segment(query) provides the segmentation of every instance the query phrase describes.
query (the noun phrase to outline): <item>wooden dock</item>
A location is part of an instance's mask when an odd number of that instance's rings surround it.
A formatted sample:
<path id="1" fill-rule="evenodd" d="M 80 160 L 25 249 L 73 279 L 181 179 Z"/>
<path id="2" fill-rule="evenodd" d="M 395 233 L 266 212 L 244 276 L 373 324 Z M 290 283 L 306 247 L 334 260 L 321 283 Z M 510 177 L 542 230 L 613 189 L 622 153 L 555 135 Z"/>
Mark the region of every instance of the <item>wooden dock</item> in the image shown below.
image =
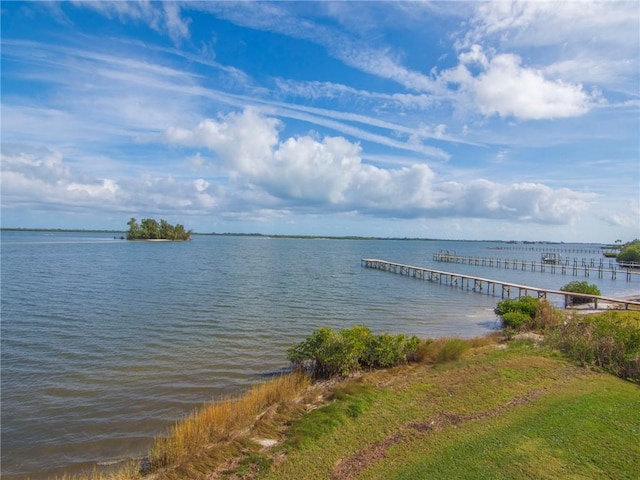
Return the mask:
<path id="1" fill-rule="evenodd" d="M 532 271 L 536 272 L 589 277 L 593 275 L 603 279 L 605 275 L 614 279 L 620 278 L 629 281 L 636 279 L 640 279 L 640 270 L 634 270 L 627 268 L 615 268 L 610 264 L 608 269 L 603 261 L 596 263 L 593 259 L 589 262 L 583 259 L 580 263 L 575 259 L 571 262 L 567 261 L 559 263 L 545 263 L 541 261 L 536 261 L 500 258 L 465 256 L 458 255 L 447 252 L 439 252 L 433 254 L 433 260 L 438 262 L 457 263 L 479 266 Z"/>
<path id="2" fill-rule="evenodd" d="M 558 245 L 531 245 L 527 244 L 525 245 L 506 245 L 489 247 L 490 249 L 499 250 L 509 250 L 532 251 L 547 252 L 570 253 L 595 254 L 600 254 L 603 249 L 588 248 L 584 247 L 566 247 Z"/>
<path id="3" fill-rule="evenodd" d="M 577 296 L 592 299 L 595 309 L 604 304 L 609 308 L 614 304 L 619 309 L 640 309 L 640 302 L 636 301 L 599 296 L 595 295 L 579 294 L 544 288 L 529 286 L 457 273 L 448 272 L 427 268 L 408 265 L 377 259 L 361 259 L 362 267 L 387 271 L 420 279 L 476 292 L 495 296 L 500 295 L 503 299 L 508 298 L 519 297 L 527 295 L 531 292 L 536 294 L 538 298 L 547 299 L 549 295 L 563 297 L 565 309 L 571 305 L 571 297 Z"/>

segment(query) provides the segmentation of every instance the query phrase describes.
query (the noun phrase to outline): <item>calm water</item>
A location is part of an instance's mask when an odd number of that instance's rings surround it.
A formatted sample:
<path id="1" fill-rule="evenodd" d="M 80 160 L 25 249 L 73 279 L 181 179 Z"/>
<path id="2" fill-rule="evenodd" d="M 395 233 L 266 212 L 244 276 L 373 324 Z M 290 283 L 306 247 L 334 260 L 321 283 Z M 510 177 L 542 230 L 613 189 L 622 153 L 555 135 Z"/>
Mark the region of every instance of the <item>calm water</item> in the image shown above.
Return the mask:
<path id="1" fill-rule="evenodd" d="M 2 232 L 1 257 L 2 478 L 50 478 L 66 470 L 72 472 L 144 453 L 154 437 L 201 403 L 239 392 L 268 375 L 287 367 L 286 349 L 323 325 L 339 328 L 363 323 L 376 332 L 400 332 L 427 337 L 454 335 L 467 337 L 485 333 L 497 325 L 492 311 L 496 298 L 360 267 L 360 258 L 371 257 L 422 266 L 433 266 L 432 253 L 445 249 L 464 255 L 539 259 L 541 252 L 492 249 L 503 244 L 477 242 L 314 240 L 197 236 L 189 243 L 125 242 L 102 234 Z M 557 289 L 576 277 L 438 263 L 436 268 Z M 640 294 L 640 282 L 592 278 L 588 282 L 598 284 L 605 295 Z M 574 253 L 569 256 L 600 258 L 598 254 Z M 566 248 L 585 249 L 585 245 L 562 245 Z"/>

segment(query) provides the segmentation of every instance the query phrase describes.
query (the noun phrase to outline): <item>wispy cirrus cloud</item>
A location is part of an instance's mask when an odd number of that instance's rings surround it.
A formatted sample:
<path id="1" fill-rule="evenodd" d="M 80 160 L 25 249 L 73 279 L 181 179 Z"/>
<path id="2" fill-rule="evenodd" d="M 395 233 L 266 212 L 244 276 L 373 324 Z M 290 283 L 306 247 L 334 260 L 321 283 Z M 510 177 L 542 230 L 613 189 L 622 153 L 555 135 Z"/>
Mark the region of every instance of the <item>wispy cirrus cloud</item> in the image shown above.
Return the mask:
<path id="1" fill-rule="evenodd" d="M 470 26 L 461 39 L 462 44 L 468 47 L 476 43 L 488 40 L 515 47 L 530 46 L 542 46 L 572 50 L 586 48 L 607 50 L 615 45 L 625 52 L 637 50 L 637 45 L 629 41 L 629 33 L 633 32 L 638 23 L 637 6 L 632 2 L 596 2 L 588 1 L 566 2 L 555 4 L 546 2 L 526 1 L 508 1 L 506 2 L 483 2 L 477 4 L 473 15 L 469 22 Z M 579 42 L 563 45 L 569 37 L 592 42 Z"/>
<path id="2" fill-rule="evenodd" d="M 265 2 L 215 3 L 192 2 L 174 3 L 76 2 L 81 5 L 120 19 L 143 22 L 156 31 L 163 29 L 175 40 L 189 37 L 189 22 L 180 15 L 191 10 L 210 13 L 244 27 L 273 32 L 322 45 L 330 55 L 365 73 L 393 81 L 406 90 L 387 100 L 415 108 L 427 108 L 435 102 L 446 101 L 465 106 L 463 110 L 488 115 L 512 116 L 521 120 L 534 120 L 582 115 L 604 100 L 598 88 L 589 93 L 582 81 L 621 87 L 638 71 L 638 42 L 629 42 L 639 26 L 632 2 L 620 2 L 613 6 L 595 2 L 578 2 L 555 5 L 538 2 L 492 2 L 473 5 L 474 11 L 465 31 L 459 33 L 457 43 L 461 61 L 457 67 L 433 71 L 430 65 L 423 70 L 407 68 L 402 62 L 403 52 L 371 39 L 377 37 L 374 23 L 369 22 L 367 28 L 345 21 L 355 13 L 351 6 L 321 8 L 311 3 L 306 10 L 292 5 Z M 462 59 L 475 45 L 492 54 L 491 68 L 477 75 L 471 74 L 464 92 L 473 91 L 473 95 L 462 95 L 448 87 L 448 81 L 466 67 Z M 404 15 L 409 22 L 418 10 L 424 14 L 438 9 L 436 4 L 406 8 L 398 5 L 393 16 L 398 22 Z M 533 65 L 521 55 L 509 52 L 512 47 L 545 47 L 548 64 L 541 64 L 535 51 L 531 52 Z M 334 97 L 339 90 L 333 85 L 316 83 L 305 86 L 305 95 Z M 314 21 L 308 9 L 333 20 L 333 24 Z M 375 92 L 349 90 L 349 94 L 358 94 L 363 98 L 376 96 Z M 522 91 L 526 87 L 532 94 L 533 99 L 525 104 Z M 556 47 L 569 37 L 573 40 L 560 50 Z M 368 10 L 360 5 L 357 10 L 364 19 Z M 548 56 L 550 46 L 555 48 L 555 59 Z M 593 32 L 598 32 L 598 43 L 594 42 Z M 537 102 L 543 105 L 538 110 L 532 108 Z M 303 90 L 297 85 L 298 95 Z"/>
<path id="3" fill-rule="evenodd" d="M 183 40 L 188 39 L 190 35 L 189 27 L 190 19 L 181 17 L 181 10 L 179 2 L 157 2 L 145 0 L 133 2 L 127 1 L 112 1 L 72 0 L 72 4 L 79 7 L 92 9 L 109 18 L 117 18 L 122 22 L 136 22 L 143 23 L 155 31 L 169 36 L 177 45 Z"/>
<path id="4" fill-rule="evenodd" d="M 345 85 L 331 82 L 309 81 L 302 81 L 279 78 L 275 80 L 278 91 L 289 96 L 310 99 L 331 99 L 352 98 L 361 101 L 369 99 L 372 108 L 393 110 L 395 108 L 410 110 L 423 110 L 433 106 L 437 99 L 433 95 L 409 93 L 387 93 L 358 89 Z"/>
<path id="5" fill-rule="evenodd" d="M 478 6 L 474 28 L 459 44 L 460 52 L 458 65 L 452 68 L 423 72 L 405 67 L 399 59 L 402 55 L 384 47 L 372 47 L 368 42 L 345 31 L 308 21 L 304 21 L 291 10 L 272 5 L 247 13 L 248 7 L 234 6 L 220 8 L 216 6 L 205 7 L 237 23 L 254 28 L 261 28 L 312 41 L 325 47 L 330 54 L 350 66 L 369 74 L 395 82 L 404 88 L 411 97 L 389 97 L 386 101 L 414 100 L 413 105 L 427 108 L 437 102 L 447 102 L 452 105 L 463 106 L 463 110 L 489 116 L 496 114 L 521 120 L 536 120 L 581 116 L 603 100 L 598 91 L 588 93 L 581 84 L 560 77 L 560 66 L 539 67 L 527 66 L 521 56 L 509 53 L 483 52 L 481 44 L 470 43 L 471 38 L 481 42 L 488 36 L 506 31 L 513 32 L 533 22 L 537 24 L 545 20 L 549 10 L 543 7 L 530 14 L 514 14 L 515 7 L 509 9 L 503 5 L 494 8 Z M 308 84 L 303 91 L 298 83 L 296 92 L 314 96 L 333 97 L 341 91 L 333 85 Z M 479 50 L 483 58 L 480 73 L 469 67 L 469 59 Z M 359 94 L 363 98 L 371 98 L 376 93 L 350 90 L 349 94 Z M 280 81 L 280 86 L 291 90 L 292 86 Z M 452 89 L 452 84 L 459 88 Z"/>
<path id="6" fill-rule="evenodd" d="M 347 65 L 376 76 L 394 81 L 411 91 L 426 92 L 433 90 L 436 86 L 431 78 L 423 73 L 406 67 L 396 59 L 400 52 L 396 56 L 390 47 L 371 47 L 370 38 L 361 39 L 340 28 L 332 27 L 314 21 L 284 4 L 260 2 L 243 2 L 231 4 L 223 2 L 221 3 L 203 3 L 189 4 L 191 8 L 201 9 L 246 27 L 280 33 L 294 38 L 307 40 L 326 48 L 328 53 Z"/>
<path id="7" fill-rule="evenodd" d="M 621 89 L 630 91 L 639 68 L 640 54 L 638 5 L 633 2 L 568 2 L 554 3 L 529 1 L 519 2 L 486 2 L 478 3 L 468 29 L 460 34 L 458 49 L 465 50 L 476 44 L 501 50 L 527 50 L 533 62 L 551 78 L 578 83 L 593 82 L 604 88 Z"/>
<path id="8" fill-rule="evenodd" d="M 5 129 L 23 131 L 26 124 L 37 126 L 46 132 L 58 132 L 57 139 L 64 129 L 71 135 L 79 131 L 87 131 L 88 138 L 106 134 L 147 137 L 150 132 L 162 130 L 172 123 L 196 118 L 194 113 L 207 107 L 196 99 L 205 99 L 211 102 L 210 107 L 238 108 L 247 105 L 252 105 L 272 111 L 284 118 L 296 119 L 318 127 L 325 127 L 360 140 L 418 153 L 445 161 L 449 156 L 444 150 L 424 144 L 423 140 L 428 138 L 424 129 L 410 127 L 360 114 L 306 106 L 272 100 L 269 95 L 241 95 L 206 87 L 204 77 L 182 70 L 115 54 L 30 42 L 9 40 L 3 40 L 4 56 L 21 61 L 27 51 L 39 51 L 42 61 L 31 59 L 15 75 L 22 79 L 39 79 L 46 73 L 48 81 L 57 84 L 57 93 L 44 109 L 38 105 L 14 107 L 11 100 L 5 104 Z M 461 141 L 451 137 L 444 137 L 440 140 Z M 58 122 L 54 119 L 65 117 L 65 122 Z M 238 74 L 234 69 L 231 73 L 235 78 Z M 212 67 L 221 70 L 217 64 Z"/>
<path id="9" fill-rule="evenodd" d="M 49 134 L 63 141 L 65 130 L 71 137 L 85 131 L 86 139 L 95 139 L 101 135 L 108 137 L 116 135 L 131 137 L 150 130 L 160 130 L 188 113 L 194 107 L 194 101 L 186 95 L 169 97 L 161 95 L 160 90 L 171 85 L 187 87 L 198 83 L 198 75 L 159 64 L 137 59 L 130 55 L 123 55 L 73 47 L 7 39 L 2 39 L 3 59 L 15 63 L 11 77 L 13 81 L 40 82 L 46 78 L 47 90 L 36 100 L 29 96 L 4 96 L 3 101 L 3 129 L 7 132 L 26 132 L 25 122 L 32 122 L 32 127 L 41 130 L 44 139 Z"/>

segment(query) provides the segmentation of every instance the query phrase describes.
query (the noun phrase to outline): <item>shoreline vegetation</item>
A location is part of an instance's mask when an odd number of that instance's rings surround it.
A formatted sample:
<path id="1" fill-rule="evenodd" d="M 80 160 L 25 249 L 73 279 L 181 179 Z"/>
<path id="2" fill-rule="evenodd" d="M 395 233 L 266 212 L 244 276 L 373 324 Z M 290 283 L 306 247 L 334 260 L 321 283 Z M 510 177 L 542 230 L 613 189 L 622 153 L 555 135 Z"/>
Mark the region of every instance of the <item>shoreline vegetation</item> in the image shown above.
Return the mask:
<path id="1" fill-rule="evenodd" d="M 488 242 L 501 243 L 513 245 L 517 244 L 528 245 L 534 245 L 538 244 L 549 245 L 562 245 L 566 244 L 577 245 L 605 245 L 600 243 L 549 241 L 526 241 L 487 239 L 478 240 L 416 237 L 389 237 L 367 236 L 348 236 L 314 235 L 278 234 L 250 233 L 232 232 L 196 232 L 190 231 L 192 236 L 215 236 L 238 237 L 258 237 L 280 239 L 341 240 L 382 240 L 405 241 L 423 241 L 427 242 L 432 241 L 436 242 L 449 241 L 476 243 Z M 125 234 L 126 230 L 63 228 L 11 227 L 0 227 L 0 231 L 60 233 L 92 233 Z"/>
<path id="2" fill-rule="evenodd" d="M 283 479 L 391 479 L 446 478 L 633 478 L 640 469 L 640 445 L 636 442 L 640 424 L 640 311 L 610 311 L 589 315 L 560 310 L 535 297 L 498 302 L 496 310 L 503 327 L 484 337 L 472 338 L 413 339 L 402 335 L 372 335 L 368 328 L 357 326 L 336 332 L 324 327 L 287 352 L 293 371 L 255 386 L 244 395 L 205 405 L 174 425 L 165 435 L 157 438 L 144 460 L 133 460 L 115 470 L 96 471 L 82 476 L 64 475 L 64 480 Z"/>

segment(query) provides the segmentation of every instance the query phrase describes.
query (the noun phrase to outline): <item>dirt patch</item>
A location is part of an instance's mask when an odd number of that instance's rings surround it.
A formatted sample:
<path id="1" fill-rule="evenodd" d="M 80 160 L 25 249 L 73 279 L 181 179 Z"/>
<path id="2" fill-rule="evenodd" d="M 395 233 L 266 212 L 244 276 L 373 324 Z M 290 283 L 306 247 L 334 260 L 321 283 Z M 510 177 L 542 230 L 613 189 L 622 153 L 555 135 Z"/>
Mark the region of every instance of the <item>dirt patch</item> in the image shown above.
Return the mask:
<path id="1" fill-rule="evenodd" d="M 533 342 L 533 344 L 537 346 L 541 344 L 544 339 L 543 335 L 537 334 L 533 332 L 524 332 L 522 333 L 517 334 L 512 338 L 515 340 L 529 340 Z"/>
<path id="2" fill-rule="evenodd" d="M 331 480 L 346 480 L 355 478 L 369 466 L 386 457 L 386 453 L 389 448 L 402 442 L 407 438 L 415 438 L 415 432 L 426 434 L 439 431 L 450 425 L 458 425 L 468 422 L 498 416 L 515 407 L 529 403 L 542 395 L 546 389 L 538 389 L 516 398 L 505 404 L 493 409 L 468 415 L 464 415 L 448 412 L 444 412 L 431 419 L 424 422 L 412 422 L 404 426 L 397 432 L 363 450 L 358 451 L 348 459 L 338 461 L 331 472 Z"/>

